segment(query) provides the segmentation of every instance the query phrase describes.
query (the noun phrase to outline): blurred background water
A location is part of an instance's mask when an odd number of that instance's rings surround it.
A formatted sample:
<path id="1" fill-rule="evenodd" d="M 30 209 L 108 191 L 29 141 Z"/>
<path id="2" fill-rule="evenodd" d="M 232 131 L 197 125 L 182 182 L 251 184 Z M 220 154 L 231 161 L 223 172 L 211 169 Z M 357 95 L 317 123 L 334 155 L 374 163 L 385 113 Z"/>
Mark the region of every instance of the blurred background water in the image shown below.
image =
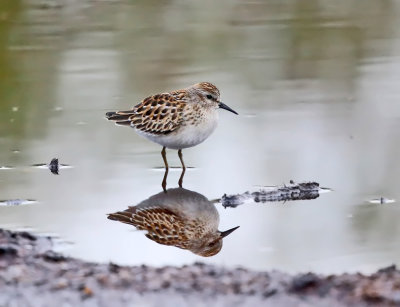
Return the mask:
<path id="1" fill-rule="evenodd" d="M 14 167 L 0 170 L 0 199 L 25 198 L 39 200 L 35 205 L 0 207 L 0 228 L 30 228 L 40 233 L 53 233 L 69 243 L 64 253 L 89 260 L 124 264 L 179 265 L 198 261 L 257 269 L 280 269 L 290 272 L 313 270 L 326 273 L 361 271 L 367 273 L 400 260 L 400 209 L 397 204 L 368 204 L 367 199 L 383 196 L 399 199 L 400 156 L 400 3 L 396 1 L 325 1 L 321 0 L 285 1 L 163 1 L 95 0 L 75 1 L 1 0 L 0 5 L 0 165 Z M 238 112 L 240 117 L 221 110 L 220 124 L 215 133 L 202 145 L 183 151 L 186 164 L 193 167 L 185 176 L 184 187 L 212 199 L 221 197 L 225 193 L 240 193 L 260 185 L 279 185 L 292 179 L 296 181 L 316 181 L 335 190 L 311 201 L 247 205 L 225 210 L 219 207 L 222 231 L 240 224 L 241 228 L 225 239 L 222 251 L 214 257 L 202 258 L 187 251 L 156 244 L 129 226 L 107 221 L 106 213 L 122 210 L 160 192 L 162 179 L 160 147 L 137 136 L 131 129 L 116 127 L 104 119 L 104 112 L 133 106 L 149 94 L 181 88 L 200 81 L 213 82 L 220 88 L 223 101 Z M 29 165 L 48 162 L 55 157 L 75 168 L 62 170 L 58 176 Z M 180 171 L 172 171 L 168 179 L 169 187 L 177 186 Z M 167 151 L 170 165 L 180 166 L 176 151 Z"/>

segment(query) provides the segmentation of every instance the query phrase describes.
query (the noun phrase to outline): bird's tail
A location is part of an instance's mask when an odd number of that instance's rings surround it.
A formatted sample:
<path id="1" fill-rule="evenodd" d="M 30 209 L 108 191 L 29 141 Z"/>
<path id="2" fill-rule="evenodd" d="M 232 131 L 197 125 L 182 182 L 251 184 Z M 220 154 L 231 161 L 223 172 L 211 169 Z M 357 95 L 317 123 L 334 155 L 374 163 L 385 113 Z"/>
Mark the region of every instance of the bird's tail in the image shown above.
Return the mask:
<path id="1" fill-rule="evenodd" d="M 109 112 L 106 113 L 106 119 L 114 121 L 116 125 L 130 126 L 131 124 L 131 116 L 135 113 L 131 110 L 128 111 L 125 111 Z"/>
<path id="2" fill-rule="evenodd" d="M 111 220 L 117 221 L 128 224 L 133 226 L 137 226 L 137 224 L 134 220 L 135 212 L 136 214 L 136 210 L 134 207 L 130 207 L 126 210 L 117 212 L 109 214 L 108 214 L 107 218 Z"/>

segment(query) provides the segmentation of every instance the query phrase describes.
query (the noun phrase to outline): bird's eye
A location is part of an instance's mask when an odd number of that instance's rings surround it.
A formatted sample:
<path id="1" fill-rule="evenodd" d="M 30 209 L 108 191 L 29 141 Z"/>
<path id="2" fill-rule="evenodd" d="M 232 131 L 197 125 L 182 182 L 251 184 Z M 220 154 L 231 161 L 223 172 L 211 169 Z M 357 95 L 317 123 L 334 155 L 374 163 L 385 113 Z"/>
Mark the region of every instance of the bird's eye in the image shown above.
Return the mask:
<path id="1" fill-rule="evenodd" d="M 212 95 L 208 94 L 206 97 L 208 98 L 206 99 L 212 99 L 213 98 Z"/>

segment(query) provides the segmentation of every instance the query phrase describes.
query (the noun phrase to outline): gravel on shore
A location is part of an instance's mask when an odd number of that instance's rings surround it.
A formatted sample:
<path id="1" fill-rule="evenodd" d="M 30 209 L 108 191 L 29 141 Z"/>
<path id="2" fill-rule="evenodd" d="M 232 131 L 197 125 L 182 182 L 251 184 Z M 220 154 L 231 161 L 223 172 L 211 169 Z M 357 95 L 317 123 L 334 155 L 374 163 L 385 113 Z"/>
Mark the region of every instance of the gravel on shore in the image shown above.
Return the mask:
<path id="1" fill-rule="evenodd" d="M 400 271 L 394 266 L 382 269 L 371 275 L 351 274 L 324 276 L 312 273 L 301 274 L 293 276 L 276 271 L 266 272 L 257 272 L 241 268 L 229 269 L 200 263 L 179 267 L 120 266 L 115 264 L 97 264 L 66 257 L 52 250 L 52 238 L 37 236 L 28 232 L 16 232 L 0 229 L 0 306 L 151 306 L 259 306 L 373 306 L 400 306 Z"/>

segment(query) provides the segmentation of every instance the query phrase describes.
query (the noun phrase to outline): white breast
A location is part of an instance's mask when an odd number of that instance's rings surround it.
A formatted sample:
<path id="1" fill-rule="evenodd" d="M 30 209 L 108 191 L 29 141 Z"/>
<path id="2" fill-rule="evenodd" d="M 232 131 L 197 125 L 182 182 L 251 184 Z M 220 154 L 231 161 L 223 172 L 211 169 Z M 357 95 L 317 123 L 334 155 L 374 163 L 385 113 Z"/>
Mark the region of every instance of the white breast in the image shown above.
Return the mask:
<path id="1" fill-rule="evenodd" d="M 167 148 L 174 149 L 182 149 L 195 146 L 201 143 L 208 138 L 217 126 L 218 120 L 218 110 L 212 110 L 206 114 L 207 116 L 203 118 L 204 119 L 196 124 L 197 125 L 189 124 L 183 125 L 175 131 L 169 134 L 165 135 L 156 135 L 142 132 L 137 130 L 138 133 L 146 138 Z"/>

